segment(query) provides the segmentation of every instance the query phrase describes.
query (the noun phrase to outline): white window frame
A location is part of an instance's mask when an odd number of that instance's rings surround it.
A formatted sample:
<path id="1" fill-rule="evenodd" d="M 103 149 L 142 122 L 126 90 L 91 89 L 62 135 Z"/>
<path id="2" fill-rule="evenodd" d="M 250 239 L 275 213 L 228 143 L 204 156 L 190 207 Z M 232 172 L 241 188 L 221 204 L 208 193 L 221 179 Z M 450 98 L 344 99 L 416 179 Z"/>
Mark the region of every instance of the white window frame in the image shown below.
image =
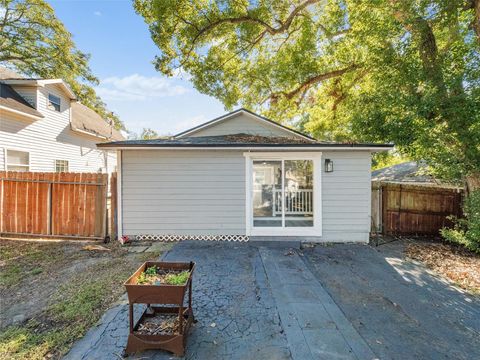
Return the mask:
<path id="1" fill-rule="evenodd" d="M 244 152 L 245 160 L 246 172 L 246 212 L 246 236 L 322 236 L 322 168 L 322 152 Z M 314 188 L 313 217 L 314 223 L 313 227 L 253 227 L 253 199 L 252 195 L 253 183 L 253 160 L 313 160 L 313 183 Z M 282 191 L 284 191 L 283 183 L 284 179 L 284 174 L 282 174 Z"/>
<path id="2" fill-rule="evenodd" d="M 55 172 L 68 172 L 69 170 L 69 161 L 64 159 L 56 159 L 55 158 L 54 163 Z M 57 161 L 67 162 L 66 163 L 67 170 L 65 171 L 61 170 L 63 171 L 57 171 Z"/>
<path id="3" fill-rule="evenodd" d="M 56 95 L 52 93 L 48 93 L 47 99 L 48 103 L 48 108 L 53 111 L 60 112 L 61 112 L 61 97 Z M 58 98 L 58 104 L 51 100 L 50 97 L 51 96 L 57 98 Z M 58 105 L 59 109 L 57 111 L 54 105 Z"/>
<path id="4" fill-rule="evenodd" d="M 23 149 L 13 148 L 4 148 L 4 165 L 5 171 L 16 171 L 14 170 L 9 170 L 8 168 L 9 164 L 10 166 L 14 166 L 25 167 L 27 172 L 30 171 L 31 165 L 31 152 Z M 11 151 L 16 151 L 26 153 L 28 154 L 28 165 L 16 164 L 12 164 L 8 163 L 8 153 L 9 149 Z"/>

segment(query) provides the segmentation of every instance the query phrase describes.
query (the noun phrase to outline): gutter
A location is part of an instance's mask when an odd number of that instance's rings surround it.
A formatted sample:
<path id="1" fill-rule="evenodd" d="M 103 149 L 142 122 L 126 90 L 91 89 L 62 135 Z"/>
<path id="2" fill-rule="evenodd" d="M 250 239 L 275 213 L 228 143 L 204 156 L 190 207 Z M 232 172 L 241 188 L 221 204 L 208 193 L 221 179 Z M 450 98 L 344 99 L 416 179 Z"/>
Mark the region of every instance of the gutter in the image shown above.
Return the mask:
<path id="1" fill-rule="evenodd" d="M 252 150 L 256 151 L 261 150 L 295 150 L 302 151 L 309 150 L 314 151 L 337 150 L 343 150 L 374 151 L 387 151 L 392 149 L 394 145 L 388 145 L 352 146 L 295 146 L 221 146 L 207 146 L 203 145 L 195 146 L 190 145 L 180 146 L 177 145 L 173 146 L 163 145 L 165 146 L 153 145 L 149 146 L 121 145 L 112 145 L 100 143 L 96 145 L 99 148 L 106 148 L 118 150 L 245 150 Z"/>

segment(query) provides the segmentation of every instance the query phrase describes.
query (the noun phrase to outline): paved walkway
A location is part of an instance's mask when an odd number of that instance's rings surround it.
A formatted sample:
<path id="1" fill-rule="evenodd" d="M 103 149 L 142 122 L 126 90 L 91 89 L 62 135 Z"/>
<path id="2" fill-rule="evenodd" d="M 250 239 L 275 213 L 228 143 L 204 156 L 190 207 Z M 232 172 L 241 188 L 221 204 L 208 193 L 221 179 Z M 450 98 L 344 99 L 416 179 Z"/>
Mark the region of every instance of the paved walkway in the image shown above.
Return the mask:
<path id="1" fill-rule="evenodd" d="M 188 342 L 186 359 L 270 359 L 373 359 L 373 354 L 344 317 L 339 309 L 306 267 L 295 251 L 290 252 L 278 249 L 257 248 L 245 243 L 189 242 L 178 243 L 167 255 L 166 259 L 171 261 L 194 260 L 197 264 L 194 280 L 194 310 L 198 323 L 193 326 Z M 90 330 L 88 334 L 72 348 L 66 359 L 119 359 L 125 345 L 128 332 L 127 309 L 125 298 L 122 303 L 107 312 L 98 326 Z M 161 351 L 149 351 L 130 358 L 155 359 L 171 359 L 171 354 Z"/>
<path id="2" fill-rule="evenodd" d="M 289 344 L 289 348 L 293 359 L 374 359 L 375 355 L 346 318 L 338 307 L 307 267 L 296 251 L 290 251 L 261 248 L 260 252 L 281 320 Z"/>
<path id="3" fill-rule="evenodd" d="M 244 243 L 190 241 L 177 243 L 165 258 L 174 261 L 194 260 L 197 264 L 194 280 L 194 310 L 198 322 L 192 329 L 188 342 L 186 359 L 254 359 L 264 360 L 302 359 L 450 359 L 480 359 L 480 298 L 462 293 L 418 263 L 404 260 L 400 242 L 376 248 L 354 244 L 323 246 L 301 250 L 257 247 Z M 107 312 L 101 322 L 73 347 L 66 359 L 120 359 L 128 334 L 127 306 L 125 298 L 120 304 Z M 171 359 L 173 355 L 160 351 L 139 353 L 134 359 Z"/>

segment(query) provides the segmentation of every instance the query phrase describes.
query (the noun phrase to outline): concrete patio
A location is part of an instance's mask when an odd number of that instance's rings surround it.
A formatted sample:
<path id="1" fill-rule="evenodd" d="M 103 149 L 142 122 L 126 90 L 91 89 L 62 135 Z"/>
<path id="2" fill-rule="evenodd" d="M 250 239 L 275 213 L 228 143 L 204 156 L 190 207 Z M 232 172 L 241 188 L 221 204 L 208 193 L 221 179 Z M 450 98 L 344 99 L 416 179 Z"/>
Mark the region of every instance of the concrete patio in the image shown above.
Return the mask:
<path id="1" fill-rule="evenodd" d="M 238 243 L 186 241 L 175 245 L 165 258 L 172 261 L 193 260 L 198 264 L 194 279 L 194 306 L 197 322 L 193 328 L 188 342 L 186 359 L 405 359 L 416 358 L 435 359 L 439 358 L 466 359 L 480 357 L 480 301 L 458 291 L 417 264 L 402 261 L 395 244 L 375 249 L 365 245 L 345 245 L 323 246 L 302 250 L 256 246 L 252 243 Z M 107 312 L 99 324 L 72 348 L 66 359 L 117 359 L 121 357 L 128 333 L 127 306 L 124 298 L 118 305 Z M 162 351 L 149 351 L 128 358 L 157 359 L 171 359 L 172 355 Z"/>

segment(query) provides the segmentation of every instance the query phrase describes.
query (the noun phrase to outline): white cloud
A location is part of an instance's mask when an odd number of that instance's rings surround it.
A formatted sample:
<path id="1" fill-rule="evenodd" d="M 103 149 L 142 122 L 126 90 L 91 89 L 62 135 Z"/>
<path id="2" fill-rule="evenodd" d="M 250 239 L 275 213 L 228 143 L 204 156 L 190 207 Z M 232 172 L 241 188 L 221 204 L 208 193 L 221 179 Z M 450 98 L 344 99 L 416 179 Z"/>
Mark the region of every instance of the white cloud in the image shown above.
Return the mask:
<path id="1" fill-rule="evenodd" d="M 94 11 L 93 15 L 94 14 L 96 16 L 102 16 L 102 13 L 99 11 Z"/>
<path id="2" fill-rule="evenodd" d="M 162 77 L 147 77 L 137 74 L 134 74 L 123 77 L 110 77 L 102 80 L 100 85 L 96 90 L 103 100 L 117 100 L 128 101 L 145 100 L 154 98 L 182 95 L 190 90 L 180 85 L 177 85 L 170 79 Z"/>

